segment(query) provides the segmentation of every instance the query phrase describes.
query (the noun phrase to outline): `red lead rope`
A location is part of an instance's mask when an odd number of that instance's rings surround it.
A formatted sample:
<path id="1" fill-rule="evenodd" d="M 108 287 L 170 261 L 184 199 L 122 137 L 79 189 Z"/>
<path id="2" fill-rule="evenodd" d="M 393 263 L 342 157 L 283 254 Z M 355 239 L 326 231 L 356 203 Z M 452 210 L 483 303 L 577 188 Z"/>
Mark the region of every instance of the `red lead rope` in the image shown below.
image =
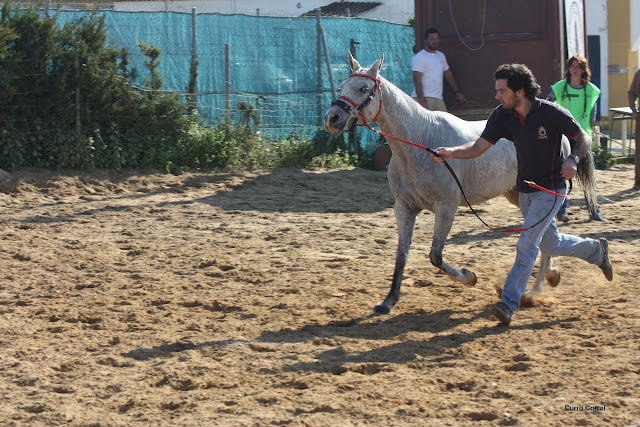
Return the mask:
<path id="1" fill-rule="evenodd" d="M 567 196 L 552 191 L 540 186 L 534 182 L 525 180 L 523 181 L 530 186 L 540 190 L 557 197 L 565 197 Z"/>
<path id="2" fill-rule="evenodd" d="M 493 231 L 507 233 L 513 233 L 526 231 L 536 226 L 546 219 L 551 213 L 555 205 L 554 201 L 554 205 L 547 215 L 546 215 L 539 221 L 530 227 L 517 229 L 497 229 L 488 225 L 476 212 L 471 205 L 455 173 L 448 163 L 443 159 L 445 165 L 454 178 L 467 204 L 475 216 L 486 226 Z M 377 130 L 368 125 L 363 126 L 382 136 L 391 138 L 427 151 L 439 157 L 442 157 L 431 148 L 393 136 Z M 566 196 L 552 191 L 540 186 L 534 182 L 530 181 L 524 181 L 530 186 L 555 196 L 564 198 Z"/>

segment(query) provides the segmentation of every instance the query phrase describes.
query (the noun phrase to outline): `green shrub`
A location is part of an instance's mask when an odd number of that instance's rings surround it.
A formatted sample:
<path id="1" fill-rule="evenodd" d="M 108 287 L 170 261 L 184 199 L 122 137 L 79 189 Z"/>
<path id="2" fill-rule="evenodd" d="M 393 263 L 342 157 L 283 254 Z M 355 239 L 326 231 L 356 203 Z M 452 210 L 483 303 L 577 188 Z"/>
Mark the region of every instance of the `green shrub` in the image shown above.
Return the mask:
<path id="1" fill-rule="evenodd" d="M 247 167 L 340 167 L 366 164 L 368 156 L 351 156 L 343 136 L 334 137 L 321 129 L 310 138 L 294 134 L 282 140 L 270 140 L 262 137 L 259 129 L 260 117 L 250 104 L 236 106 L 241 118 L 237 126 L 223 124 L 205 125 L 194 115 L 188 115 L 185 100 L 176 93 L 162 91 L 163 79 L 157 70 L 161 60 L 161 51 L 150 43 L 140 42 L 137 46 L 145 56 L 146 88 L 140 88 L 132 81 L 139 76 L 138 70 L 129 68 L 129 53 L 127 49 L 119 49 L 107 42 L 104 18 L 94 13 L 60 26 L 56 16 L 44 17 L 36 8 L 12 9 L 4 2 L 0 18 L 0 167 L 9 171 L 27 166 L 46 168 L 164 168 L 173 173 L 195 168 L 217 169 Z"/>
<path id="2" fill-rule="evenodd" d="M 358 157 L 338 149 L 335 153 L 329 154 L 324 154 L 314 157 L 310 162 L 309 166 L 313 167 L 324 168 L 342 168 L 350 166 L 354 166 L 358 162 Z"/>
<path id="3" fill-rule="evenodd" d="M 0 98 L 2 102 L 0 106 L 0 152 L 5 154 L 0 160 L 0 167 L 11 170 L 23 166 L 36 166 L 50 168 L 130 167 L 153 166 L 164 163 L 185 121 L 185 106 L 176 95 L 163 92 L 139 91 L 130 79 L 138 74 L 137 70 L 128 70 L 128 51 L 107 44 L 106 29 L 103 17 L 91 14 L 60 26 L 56 16 L 44 17 L 35 8 L 12 10 L 6 2 L 0 16 Z M 151 77 L 147 80 L 154 89 L 161 88 L 162 80 L 157 71 L 161 51 L 149 44 L 140 44 L 141 49 L 148 59 L 145 63 Z"/>
<path id="4" fill-rule="evenodd" d="M 612 154 L 605 148 L 598 144 L 592 144 L 592 151 L 596 168 L 597 169 L 606 169 L 614 165 L 615 165 L 616 161 Z"/>

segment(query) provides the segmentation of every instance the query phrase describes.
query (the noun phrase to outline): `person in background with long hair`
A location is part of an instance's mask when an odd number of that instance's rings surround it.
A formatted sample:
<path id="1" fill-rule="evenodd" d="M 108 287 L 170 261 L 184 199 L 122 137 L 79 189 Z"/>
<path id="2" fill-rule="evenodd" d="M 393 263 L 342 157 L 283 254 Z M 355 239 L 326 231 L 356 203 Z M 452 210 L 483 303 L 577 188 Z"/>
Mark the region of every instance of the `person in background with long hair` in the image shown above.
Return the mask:
<path id="1" fill-rule="evenodd" d="M 586 58 L 580 54 L 576 54 L 569 58 L 566 63 L 566 69 L 565 78 L 557 82 L 551 86 L 551 92 L 547 98 L 548 100 L 553 101 L 569 110 L 574 118 L 587 133 L 592 138 L 592 125 L 595 121 L 597 110 L 596 104 L 600 93 L 600 89 L 590 81 L 591 76 L 591 72 Z M 566 222 L 570 219 L 567 214 L 568 198 L 566 198 L 556 216 L 559 221 Z M 600 207 L 597 203 L 595 207 L 589 206 L 587 201 L 587 206 L 592 220 L 605 221 L 600 212 Z"/>

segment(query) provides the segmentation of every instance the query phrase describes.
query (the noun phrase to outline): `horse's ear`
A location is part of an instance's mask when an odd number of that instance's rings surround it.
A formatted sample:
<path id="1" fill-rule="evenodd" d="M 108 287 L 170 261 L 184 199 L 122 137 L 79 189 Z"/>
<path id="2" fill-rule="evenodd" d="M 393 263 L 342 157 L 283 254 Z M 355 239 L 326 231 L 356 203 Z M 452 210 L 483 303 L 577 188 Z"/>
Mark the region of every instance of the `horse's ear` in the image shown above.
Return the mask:
<path id="1" fill-rule="evenodd" d="M 376 77 L 379 73 L 381 69 L 383 63 L 384 57 L 384 53 L 382 53 L 380 58 L 371 66 L 370 71 L 373 75 L 373 77 Z"/>
<path id="2" fill-rule="evenodd" d="M 361 69 L 362 68 L 357 60 L 352 56 L 351 52 L 348 52 L 348 56 L 351 72 L 355 72 Z"/>

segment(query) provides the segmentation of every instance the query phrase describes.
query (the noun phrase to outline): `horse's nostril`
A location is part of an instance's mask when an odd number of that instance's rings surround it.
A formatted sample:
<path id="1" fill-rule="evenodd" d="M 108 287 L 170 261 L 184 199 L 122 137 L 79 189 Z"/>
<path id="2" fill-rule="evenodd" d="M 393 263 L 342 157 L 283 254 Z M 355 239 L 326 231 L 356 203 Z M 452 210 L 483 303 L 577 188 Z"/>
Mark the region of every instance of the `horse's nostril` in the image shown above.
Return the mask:
<path id="1" fill-rule="evenodd" d="M 332 114 L 330 117 L 329 122 L 332 123 L 332 124 L 337 122 L 339 118 L 337 114 Z"/>

